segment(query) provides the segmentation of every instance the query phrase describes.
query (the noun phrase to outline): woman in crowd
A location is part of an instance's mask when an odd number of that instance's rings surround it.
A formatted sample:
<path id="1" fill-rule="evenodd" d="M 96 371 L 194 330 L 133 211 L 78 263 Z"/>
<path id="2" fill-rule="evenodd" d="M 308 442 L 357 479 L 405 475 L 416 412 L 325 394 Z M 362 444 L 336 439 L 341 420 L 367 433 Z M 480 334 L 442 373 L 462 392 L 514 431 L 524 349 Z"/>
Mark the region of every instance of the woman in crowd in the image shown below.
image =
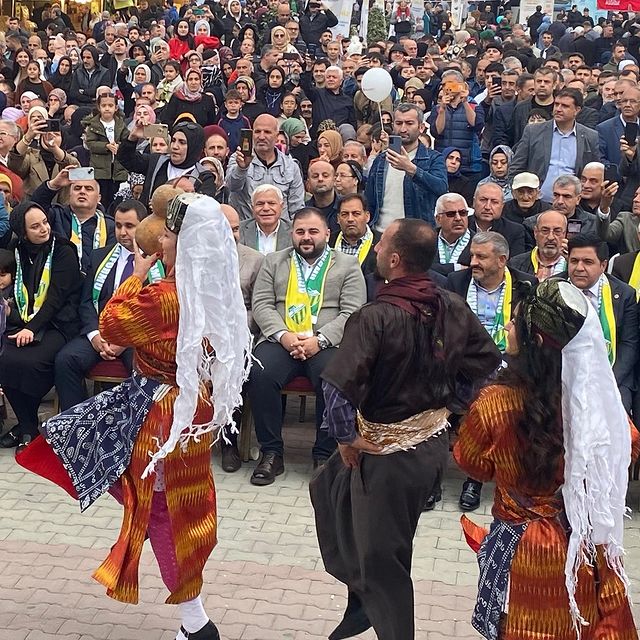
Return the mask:
<path id="1" fill-rule="evenodd" d="M 334 130 L 325 130 L 318 135 L 317 144 L 317 148 L 319 157 L 324 159 L 330 163 L 336 168 L 342 161 L 342 155 L 343 145 L 342 138 L 339 132 Z"/>
<path id="2" fill-rule="evenodd" d="M 211 26 L 209 20 L 205 19 L 201 19 L 195 23 L 194 32 L 194 40 L 196 47 L 202 47 L 202 49 L 218 48 L 220 45 L 220 41 L 218 37 L 214 35 L 211 35 Z"/>
<path id="3" fill-rule="evenodd" d="M 126 200 L 134 199 L 135 200 L 140 200 L 144 187 L 146 176 L 135 172 L 130 172 L 126 181 L 122 183 L 114 197 L 112 202 L 107 211 L 107 214 L 113 217 L 115 210 L 120 203 Z"/>
<path id="4" fill-rule="evenodd" d="M 7 327 L 3 340 L 4 349 L 0 357 L 0 384 L 19 422 L 0 439 L 0 445 L 4 448 L 23 447 L 36 437 L 39 423 L 38 412 L 42 399 L 52 387 L 55 356 L 65 343 L 78 334 L 79 326 L 77 311 L 81 288 L 81 279 L 76 248 L 65 238 L 54 236 L 44 210 L 34 203 L 27 201 L 14 208 L 10 218 L 11 227 L 18 240 L 16 251 L 17 270 L 14 290 L 16 294 L 7 321 Z"/>
<path id="5" fill-rule="evenodd" d="M 229 193 L 225 185 L 225 174 L 223 165 L 216 157 L 206 157 L 201 160 L 202 166 L 213 174 L 215 183 L 216 190 L 214 198 L 221 204 L 225 204 L 228 203 Z"/>
<path id="6" fill-rule="evenodd" d="M 509 178 L 509 168 L 513 155 L 511 148 L 505 145 L 498 145 L 490 153 L 489 161 L 490 175 L 478 182 L 478 185 L 489 183 L 495 183 L 503 189 L 504 203 L 513 199 L 511 188 L 511 181 Z"/>
<path id="7" fill-rule="evenodd" d="M 17 100 L 26 91 L 30 91 L 36 94 L 42 101 L 47 102 L 49 94 L 53 88 L 52 84 L 43 80 L 41 76 L 41 69 L 38 61 L 30 61 L 26 67 L 26 71 L 27 77 L 18 84 L 15 94 Z"/>
<path id="8" fill-rule="evenodd" d="M 190 113 L 201 127 L 217 123 L 217 110 L 211 94 L 203 93 L 202 84 L 202 75 L 200 71 L 195 69 L 189 69 L 185 74 L 184 83 L 173 95 L 162 113 L 162 121 L 171 127 L 183 113 Z"/>
<path id="9" fill-rule="evenodd" d="M 285 81 L 286 75 L 283 69 L 279 66 L 275 66 L 268 71 L 266 77 L 266 82 L 262 87 L 259 93 L 258 100 L 265 104 L 266 112 L 277 118 L 281 112 L 281 104 L 284 96 L 287 92 L 285 88 Z"/>
<path id="10" fill-rule="evenodd" d="M 445 162 L 449 187 L 449 192 L 454 192 L 463 196 L 468 203 L 472 203 L 474 191 L 469 179 L 460 172 L 462 157 L 461 152 L 458 148 L 452 147 L 446 147 L 442 152 Z"/>
<path id="11" fill-rule="evenodd" d="M 73 66 L 70 57 L 65 55 L 59 59 L 58 65 L 54 73 L 49 78 L 49 83 L 55 88 L 61 89 L 68 95 L 71 85 Z"/>
<path id="12" fill-rule="evenodd" d="M 242 6 L 239 0 L 231 0 L 227 6 L 227 10 L 221 21 L 224 26 L 224 38 L 225 44 L 229 45 L 241 30 L 243 26 L 249 23 L 249 18 L 242 8 Z"/>
<path id="13" fill-rule="evenodd" d="M 496 482 L 492 524 L 489 533 L 463 516 L 463 526 L 468 543 L 478 552 L 480 570 L 479 593 L 471 624 L 486 638 L 551 638 L 555 640 L 598 639 L 634 640 L 638 638 L 628 599 L 628 582 L 623 565 L 623 536 L 629 463 L 638 455 L 638 434 L 625 413 L 609 361 L 598 315 L 584 294 L 567 281 L 551 278 L 536 286 L 518 307 L 507 328 L 507 353 L 512 360 L 495 383 L 483 389 L 465 417 L 453 455 L 462 469 L 476 480 Z"/>
<path id="14" fill-rule="evenodd" d="M 293 117 L 286 120 L 280 125 L 280 129 L 287 134 L 289 142 L 289 151 L 291 156 L 299 163 L 304 179 L 306 179 L 308 168 L 310 161 L 318 156 L 315 146 L 306 142 L 308 139 L 308 134 L 305 123 L 302 119 Z"/>
<path id="15" fill-rule="evenodd" d="M 352 160 L 348 160 L 339 164 L 336 170 L 335 179 L 335 189 L 337 194 L 341 197 L 350 194 L 362 192 L 364 185 L 364 178 L 363 169 L 360 164 Z"/>
<path id="16" fill-rule="evenodd" d="M 242 109 L 242 114 L 246 116 L 252 123 L 256 117 L 265 111 L 265 107 L 263 103 L 256 101 L 256 92 L 255 83 L 253 79 L 247 76 L 241 76 L 236 79 L 233 87 L 239 92 L 243 102 Z"/>
<path id="17" fill-rule="evenodd" d="M 172 60 L 179 62 L 181 66 L 181 71 L 185 71 L 187 67 L 186 54 L 196 48 L 194 38 L 190 31 L 190 26 L 189 21 L 181 18 L 175 27 L 173 36 L 169 41 L 170 56 Z"/>
<path id="18" fill-rule="evenodd" d="M 14 71 L 15 71 L 13 79 L 15 87 L 19 87 L 20 83 L 28 79 L 27 66 L 32 61 L 32 57 L 29 51 L 25 49 L 20 49 L 15 54 L 15 64 Z"/>
<path id="19" fill-rule="evenodd" d="M 47 106 L 49 117 L 51 119 L 63 120 L 64 115 L 64 111 L 67 105 L 67 95 L 62 89 L 54 88 L 49 94 L 47 102 Z"/>
<path id="20" fill-rule="evenodd" d="M 49 180 L 57 175 L 61 169 L 71 165 L 78 166 L 78 162 L 74 157 L 62 150 L 62 134 L 58 132 L 45 132 L 48 113 L 44 107 L 36 106 L 30 109 L 28 116 L 28 127 L 26 133 L 16 144 L 9 154 L 8 167 L 15 173 L 22 178 L 25 196 L 30 196 L 40 184 Z M 68 190 L 64 191 L 61 195 L 64 201 L 68 195 Z"/>
<path id="21" fill-rule="evenodd" d="M 152 72 L 150 67 L 145 63 L 141 63 L 132 70 L 124 66 L 119 69 L 116 74 L 116 79 L 118 87 L 122 94 L 124 102 L 124 111 L 126 117 L 130 116 L 135 107 L 135 94 L 136 88 L 143 84 L 147 84 L 152 82 Z"/>
<path id="22" fill-rule="evenodd" d="M 271 43 L 278 52 L 283 54 L 286 53 L 297 53 L 296 49 L 290 42 L 289 34 L 283 26 L 276 26 L 271 29 Z"/>

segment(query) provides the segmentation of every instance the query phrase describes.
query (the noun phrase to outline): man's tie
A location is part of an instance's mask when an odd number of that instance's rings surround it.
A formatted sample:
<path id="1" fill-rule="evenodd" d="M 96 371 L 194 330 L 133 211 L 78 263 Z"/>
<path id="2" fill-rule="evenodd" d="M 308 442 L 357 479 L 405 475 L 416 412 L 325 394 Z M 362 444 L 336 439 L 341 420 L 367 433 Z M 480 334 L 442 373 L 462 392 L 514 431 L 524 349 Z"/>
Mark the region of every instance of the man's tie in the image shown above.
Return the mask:
<path id="1" fill-rule="evenodd" d="M 134 254 L 130 254 L 127 259 L 127 261 L 121 276 L 120 283 L 121 284 L 129 277 L 133 274 L 134 264 Z"/>

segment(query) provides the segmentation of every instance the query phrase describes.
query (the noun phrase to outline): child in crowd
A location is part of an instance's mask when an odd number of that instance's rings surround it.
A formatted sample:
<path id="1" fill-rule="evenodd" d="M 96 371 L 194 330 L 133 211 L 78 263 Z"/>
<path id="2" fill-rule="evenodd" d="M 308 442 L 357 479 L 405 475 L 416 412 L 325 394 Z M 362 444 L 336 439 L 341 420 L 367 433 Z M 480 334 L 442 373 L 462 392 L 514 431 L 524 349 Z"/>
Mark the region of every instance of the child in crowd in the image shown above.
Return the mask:
<path id="1" fill-rule="evenodd" d="M 242 106 L 243 102 L 240 94 L 236 89 L 231 89 L 227 91 L 225 99 L 225 113 L 217 123 L 227 134 L 229 142 L 229 149 L 235 151 L 239 145 L 241 128 L 251 129 L 251 124 L 248 118 L 241 113 Z"/>
<path id="2" fill-rule="evenodd" d="M 158 83 L 156 93 L 156 99 L 158 108 L 164 107 L 169 101 L 174 92 L 183 82 L 180 72 L 181 71 L 179 62 L 175 60 L 168 60 L 165 65 L 164 70 L 164 78 Z"/>

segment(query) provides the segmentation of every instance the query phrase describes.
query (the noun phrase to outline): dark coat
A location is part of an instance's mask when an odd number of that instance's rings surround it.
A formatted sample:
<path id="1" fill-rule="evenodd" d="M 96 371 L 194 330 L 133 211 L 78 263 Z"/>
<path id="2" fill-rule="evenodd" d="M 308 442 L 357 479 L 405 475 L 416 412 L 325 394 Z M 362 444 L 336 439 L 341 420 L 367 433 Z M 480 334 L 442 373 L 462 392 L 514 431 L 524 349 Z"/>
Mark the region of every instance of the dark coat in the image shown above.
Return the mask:
<path id="1" fill-rule="evenodd" d="M 108 301 L 113 295 L 115 288 L 115 279 L 117 264 L 114 264 L 106 278 L 98 298 L 98 312 L 96 312 L 93 302 L 92 292 L 97 269 L 114 246 L 113 242 L 105 247 L 91 252 L 88 270 L 84 282 L 79 309 L 79 313 L 81 325 L 80 334 L 85 335 L 93 331 L 97 331 L 99 327 L 99 315 Z"/>
<path id="2" fill-rule="evenodd" d="M 508 242 L 510 251 L 510 255 L 517 255 L 525 250 L 525 231 L 523 225 L 507 220 L 502 216 L 493 222 L 490 230 L 501 234 Z M 474 216 L 469 216 L 469 229 L 474 233 L 478 231 L 476 221 Z"/>

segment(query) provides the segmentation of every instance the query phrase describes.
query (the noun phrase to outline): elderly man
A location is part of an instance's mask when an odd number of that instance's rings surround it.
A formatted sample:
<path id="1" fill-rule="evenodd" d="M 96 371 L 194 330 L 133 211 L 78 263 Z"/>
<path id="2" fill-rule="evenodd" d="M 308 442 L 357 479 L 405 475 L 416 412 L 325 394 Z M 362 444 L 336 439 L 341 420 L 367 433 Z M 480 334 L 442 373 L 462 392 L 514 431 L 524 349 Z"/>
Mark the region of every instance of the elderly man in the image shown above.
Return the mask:
<path id="1" fill-rule="evenodd" d="M 360 194 L 351 194 L 344 197 L 338 204 L 338 222 L 340 231 L 333 240 L 333 246 L 335 250 L 346 254 L 356 256 L 365 276 L 375 271 L 376 259 L 374 249 L 380 238 L 380 234 L 370 229 L 369 224 L 370 216 L 365 197 Z"/>
<path id="2" fill-rule="evenodd" d="M 600 238 L 616 248 L 621 253 L 626 253 L 640 250 L 640 241 L 638 237 L 638 225 L 640 222 L 640 186 L 635 192 L 632 204 L 631 211 L 626 211 L 620 212 L 616 218 L 612 221 L 610 211 L 604 212 L 600 210 L 597 217 L 597 231 Z"/>
<path id="3" fill-rule="evenodd" d="M 640 89 L 636 86 L 629 86 L 623 83 L 624 92 L 617 101 L 620 113 L 605 121 L 600 123 L 597 127 L 601 157 L 608 162 L 619 166 L 621 160 L 620 141 L 625 133 L 625 125 L 630 124 L 635 125 L 639 124 L 640 106 Z"/>
<path id="4" fill-rule="evenodd" d="M 634 370 L 638 355 L 638 309 L 635 290 L 625 283 L 605 273 L 608 260 L 608 250 L 606 244 L 596 236 L 580 234 L 568 240 L 568 272 L 570 281 L 583 292 L 598 314 L 609 353 L 609 358 L 625 408 L 630 412 L 632 401 L 632 391 L 634 387 Z"/>
<path id="5" fill-rule="evenodd" d="M 72 182 L 69 178 L 69 169 L 74 167 L 69 167 L 62 170 L 52 179 L 40 185 L 33 194 L 31 200 L 48 211 L 48 216 L 53 232 L 63 236 L 68 239 L 76 246 L 81 272 L 86 275 L 89 265 L 92 251 L 115 243 L 115 224 L 113 218 L 106 216 L 99 207 L 100 199 L 100 187 L 96 180 L 80 180 Z M 58 191 L 66 187 L 70 187 L 69 205 L 51 204 Z"/>
<path id="6" fill-rule="evenodd" d="M 266 257 L 256 282 L 253 297 L 253 314 L 261 333 L 254 355 L 263 365 L 251 368 L 248 390 L 254 413 L 256 434 L 261 450 L 261 458 L 252 475 L 251 483 L 260 486 L 271 484 L 284 470 L 282 428 L 283 412 L 281 398 L 281 389 L 296 376 L 308 376 L 316 391 L 316 438 L 312 453 L 315 468 L 324 463 L 334 451 L 337 443 L 320 429 L 324 407 L 320 375 L 340 344 L 346 319 L 366 302 L 365 280 L 356 258 L 328 248 L 330 233 L 322 212 L 307 206 L 294 214 L 292 235 L 294 249 L 276 252 Z"/>
<path id="7" fill-rule="evenodd" d="M 293 213 L 304 206 L 304 188 L 302 176 L 299 166 L 292 157 L 281 152 L 276 146 L 278 131 L 278 121 L 272 115 L 264 114 L 256 118 L 253 125 L 253 155 L 246 155 L 239 149 L 230 157 L 226 177 L 226 182 L 230 193 L 229 202 L 238 212 L 242 220 L 249 220 L 252 214 L 251 195 L 259 185 L 268 184 L 278 186 L 283 195 L 283 206 L 282 217 L 291 219 Z"/>
<path id="8" fill-rule="evenodd" d="M 538 216 L 533 230 L 536 246 L 530 251 L 512 257 L 509 262 L 509 267 L 534 276 L 540 282 L 551 276 L 565 272 L 567 264 L 562 252 L 566 249 L 567 218 L 561 213 L 553 210 L 548 210 Z"/>
<path id="9" fill-rule="evenodd" d="M 588 213 L 597 214 L 600 207 L 603 194 L 603 185 L 605 174 L 605 166 L 600 162 L 591 162 L 585 166 L 580 176 L 581 186 L 581 192 L 580 207 Z"/>
<path id="10" fill-rule="evenodd" d="M 382 231 L 396 219 L 409 218 L 421 218 L 433 226 L 435 222 L 434 213 L 436 199 L 447 192 L 448 184 L 444 159 L 441 154 L 424 146 L 419 139 L 424 130 L 424 116 L 422 110 L 414 104 L 402 103 L 394 111 L 393 133 L 401 138 L 401 145 L 399 153 L 390 148 L 375 158 L 370 170 L 366 188 L 366 195 L 370 208 L 373 224 L 377 230 Z"/>
<path id="11" fill-rule="evenodd" d="M 513 222 L 522 224 L 526 218 L 537 215 L 542 212 L 550 208 L 550 204 L 540 200 L 540 184 L 538 176 L 529 172 L 524 172 L 515 176 L 512 182 L 512 188 L 513 200 L 506 203 L 503 208 L 503 217 Z"/>
<path id="12" fill-rule="evenodd" d="M 339 232 L 338 215 L 338 204 L 339 200 L 338 195 L 335 189 L 335 170 L 329 162 L 321 159 L 314 159 L 309 165 L 307 177 L 307 191 L 311 194 L 311 198 L 306 202 L 306 206 L 320 209 L 325 217 L 329 226 L 331 233 L 335 234 Z"/>
<path id="13" fill-rule="evenodd" d="M 364 168 L 367 162 L 367 154 L 365 146 L 362 143 L 355 140 L 349 140 L 343 144 L 342 160 L 345 161 L 351 160 L 356 162 Z"/>
<path id="14" fill-rule="evenodd" d="M 493 231 L 501 234 L 507 240 L 511 255 L 517 255 L 525 250 L 525 231 L 524 227 L 503 217 L 502 212 L 504 204 L 504 196 L 502 188 L 497 184 L 491 182 L 477 185 L 473 200 L 474 215 L 469 218 L 469 228 L 472 232 L 487 231 Z"/>
<path id="15" fill-rule="evenodd" d="M 510 255 L 508 243 L 501 234 L 491 231 L 477 233 L 472 239 L 470 254 L 470 268 L 463 271 L 452 272 L 448 276 L 448 285 L 450 290 L 462 296 L 494 341 L 500 351 L 504 352 L 506 348 L 506 336 L 505 327 L 511 320 L 518 303 L 526 293 L 528 286 L 522 283 L 535 283 L 535 279 L 527 274 L 510 269 L 506 266 Z M 480 503 L 482 484 L 468 477 L 464 483 L 459 502 L 460 508 L 464 511 L 471 511 L 477 509 Z"/>
<path id="16" fill-rule="evenodd" d="M 552 209 L 561 213 L 567 218 L 567 232 L 569 236 L 581 233 L 592 234 L 596 233 L 597 216 L 584 211 L 579 205 L 582 187 L 579 179 L 571 174 L 557 178 L 553 185 L 552 194 Z M 525 221 L 525 226 L 533 232 L 537 216 L 530 216 Z"/>
<path id="17" fill-rule="evenodd" d="M 437 241 L 437 250 L 432 267 L 436 271 L 445 275 L 453 271 L 468 267 L 470 258 L 470 241 L 472 237 L 472 233 L 469 228 L 469 215 L 467 201 L 458 193 L 448 193 L 439 197 L 436 203 L 436 224 L 439 229 Z"/>
<path id="18" fill-rule="evenodd" d="M 17 125 L 14 121 L 6 120 L 0 120 L 0 163 L 6 167 L 8 164 L 9 153 L 21 136 L 21 132 Z"/>
<path id="19" fill-rule="evenodd" d="M 239 236 L 241 244 L 249 247 L 265 255 L 288 248 L 292 245 L 291 236 L 291 226 L 289 222 L 281 217 L 283 208 L 284 198 L 280 189 L 274 185 L 264 184 L 256 188 L 251 197 L 253 219 L 240 222 Z"/>
<path id="20" fill-rule="evenodd" d="M 312 85 L 312 76 L 308 72 L 301 75 L 301 85 L 305 94 L 313 103 L 313 125 L 315 129 L 323 120 L 330 119 L 338 126 L 347 123 L 357 128 L 356 116 L 352 97 L 344 94 L 342 90 L 343 74 L 342 69 L 337 66 L 329 66 L 324 73 L 325 82 L 323 88 L 319 88 Z M 308 71 L 312 68 L 312 64 L 307 64 Z"/>

